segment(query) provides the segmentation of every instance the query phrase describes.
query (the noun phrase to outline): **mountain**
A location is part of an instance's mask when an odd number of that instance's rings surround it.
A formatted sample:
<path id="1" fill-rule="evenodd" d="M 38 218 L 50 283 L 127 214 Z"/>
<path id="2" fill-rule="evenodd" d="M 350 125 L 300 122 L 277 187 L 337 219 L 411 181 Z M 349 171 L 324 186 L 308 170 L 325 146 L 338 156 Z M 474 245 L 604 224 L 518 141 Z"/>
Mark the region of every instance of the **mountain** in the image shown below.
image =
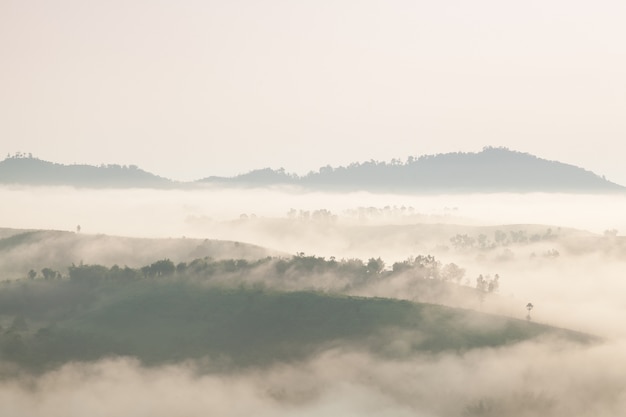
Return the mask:
<path id="1" fill-rule="evenodd" d="M 452 153 L 422 156 L 418 158 L 411 157 L 404 163 L 393 159 L 392 163 L 372 161 L 352 164 L 346 167 L 323 167 L 304 176 L 299 176 L 286 173 L 282 170 L 261 169 L 231 178 L 210 177 L 200 180 L 205 183 L 246 186 L 293 185 L 314 189 L 348 191 L 450 192 L 583 192 L 587 193 L 602 192 L 619 192 L 626 191 L 625 187 L 611 182 L 591 172 L 576 166 L 540 158 L 533 155 L 502 148 L 487 147 L 477 153 Z"/>
<path id="2" fill-rule="evenodd" d="M 142 170 L 136 166 L 104 165 L 99 166 L 83 165 L 62 165 L 19 154 L 0 162 L 0 184 L 51 185 L 62 185 L 98 188 L 174 188 L 207 185 L 246 187 L 260 187 L 280 185 L 289 185 L 309 189 L 328 191 L 415 192 L 422 193 L 501 192 L 557 192 L 590 193 L 625 192 L 626 187 L 611 182 L 591 172 L 576 166 L 540 158 L 533 155 L 502 148 L 487 147 L 477 153 L 450 153 L 408 158 L 406 162 L 395 160 L 388 162 L 371 161 L 333 168 L 326 166 L 302 176 L 268 168 L 254 170 L 234 177 L 207 177 L 192 183 L 175 182 Z"/>
<path id="3" fill-rule="evenodd" d="M 42 185 L 62 185 L 82 187 L 107 188 L 159 188 L 176 186 L 172 181 L 144 171 L 133 165 L 128 166 L 112 165 L 95 166 L 78 164 L 70 165 L 59 164 L 21 155 L 19 156 L 9 157 L 0 162 L 0 183 L 9 184 Z"/>

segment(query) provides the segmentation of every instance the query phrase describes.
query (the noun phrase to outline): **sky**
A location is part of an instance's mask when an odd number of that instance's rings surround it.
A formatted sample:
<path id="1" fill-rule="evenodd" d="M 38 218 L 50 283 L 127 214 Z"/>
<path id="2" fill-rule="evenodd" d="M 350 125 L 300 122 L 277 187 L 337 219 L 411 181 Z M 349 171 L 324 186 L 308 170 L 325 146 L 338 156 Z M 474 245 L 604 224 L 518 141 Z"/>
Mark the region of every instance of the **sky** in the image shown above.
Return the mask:
<path id="1" fill-rule="evenodd" d="M 479 151 L 485 146 L 501 146 L 584 167 L 621 184 L 626 184 L 626 164 L 622 163 L 626 144 L 626 1 L 532 0 L 521 2 L 447 0 L 438 2 L 419 0 L 254 1 L 166 0 L 0 0 L 0 153 L 28 152 L 39 158 L 61 163 L 131 164 L 172 179 L 191 180 L 213 175 L 233 175 L 268 166 L 302 174 L 323 166 L 459 151 Z"/>

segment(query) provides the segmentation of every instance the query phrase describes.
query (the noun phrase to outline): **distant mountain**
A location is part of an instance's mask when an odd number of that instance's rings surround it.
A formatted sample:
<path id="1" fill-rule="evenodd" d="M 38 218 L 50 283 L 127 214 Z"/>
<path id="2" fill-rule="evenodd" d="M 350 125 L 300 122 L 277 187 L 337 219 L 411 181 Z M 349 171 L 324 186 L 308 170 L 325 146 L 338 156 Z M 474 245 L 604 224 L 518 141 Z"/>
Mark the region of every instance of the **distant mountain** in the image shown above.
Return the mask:
<path id="1" fill-rule="evenodd" d="M 9 184 L 42 185 L 63 185 L 83 187 L 110 188 L 154 188 L 171 187 L 175 185 L 172 181 L 142 170 L 136 166 L 104 165 L 99 166 L 85 165 L 67 165 L 59 164 L 21 155 L 7 158 L 0 162 L 0 183 Z"/>
<path id="2" fill-rule="evenodd" d="M 501 192 L 557 192 L 590 193 L 625 192 L 626 188 L 577 166 L 539 158 L 533 155 L 502 148 L 487 147 L 477 153 L 452 153 L 411 157 L 404 162 L 393 160 L 389 162 L 368 161 L 335 168 L 326 166 L 302 176 L 268 168 L 255 170 L 233 177 L 209 177 L 190 183 L 175 182 L 142 170 L 136 166 L 104 165 L 99 166 L 58 164 L 19 154 L 0 161 L 0 184 L 51 185 L 62 185 L 98 188 L 172 188 L 196 186 L 205 184 L 241 187 L 260 187 L 280 185 L 290 185 L 314 190 L 333 191 L 411 192 L 424 193 Z"/>
<path id="3" fill-rule="evenodd" d="M 346 167 L 335 168 L 327 166 L 303 176 L 289 174 L 282 170 L 261 169 L 231 178 L 215 177 L 204 178 L 201 182 L 228 185 L 250 186 L 293 185 L 316 189 L 350 191 L 363 190 L 374 191 L 429 192 L 619 192 L 626 191 L 626 187 L 611 182 L 591 172 L 576 166 L 540 158 L 533 155 L 502 148 L 487 147 L 477 153 L 452 153 L 422 156 L 418 158 L 409 157 L 405 163 L 394 159 L 391 163 L 373 161 L 351 164 Z"/>

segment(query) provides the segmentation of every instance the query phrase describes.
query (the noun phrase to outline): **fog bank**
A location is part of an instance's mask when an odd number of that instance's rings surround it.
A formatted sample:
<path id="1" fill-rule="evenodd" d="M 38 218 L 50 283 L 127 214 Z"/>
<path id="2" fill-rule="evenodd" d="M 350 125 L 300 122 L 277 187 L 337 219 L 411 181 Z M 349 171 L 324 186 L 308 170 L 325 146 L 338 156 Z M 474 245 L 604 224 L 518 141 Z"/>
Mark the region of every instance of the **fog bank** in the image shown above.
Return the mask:
<path id="1" fill-rule="evenodd" d="M 308 192 L 286 189 L 229 189 L 153 190 L 145 189 L 125 190 L 113 189 L 95 190 L 64 187 L 15 187 L 1 186 L 0 191 L 4 201 L 0 208 L 0 218 L 4 219 L 3 227 L 74 230 L 79 223 L 85 233 L 100 233 L 139 237 L 209 237 L 207 230 L 198 230 L 190 219 L 201 218 L 222 221 L 239 218 L 242 214 L 263 217 L 284 217 L 290 209 L 307 211 L 325 209 L 338 215 L 358 207 L 410 207 L 424 216 L 421 220 L 437 223 L 482 224 L 546 224 L 579 228 L 599 233 L 607 229 L 626 230 L 626 220 L 622 214 L 626 211 L 626 196 L 608 195 L 541 194 L 408 195 L 358 193 L 330 193 Z"/>
<path id="2" fill-rule="evenodd" d="M 315 416 L 330 415 L 353 416 L 487 416 L 506 415 L 511 417 L 540 415 L 548 417 L 585 416 L 613 417 L 626 407 L 626 345 L 622 342 L 589 346 L 563 345 L 560 341 L 526 342 L 510 347 L 470 351 L 465 354 L 422 355 L 408 360 L 385 360 L 355 351 L 332 350 L 304 363 L 222 374 L 199 374 L 193 363 L 145 369 L 132 360 L 121 358 L 85 364 L 73 363 L 38 378 L 24 377 L 18 381 L 3 380 L 0 384 L 0 412 L 4 415 L 31 417 L 68 417 L 124 415 L 129 417 L 182 415 L 189 416 L 219 415 L 224 416 Z"/>

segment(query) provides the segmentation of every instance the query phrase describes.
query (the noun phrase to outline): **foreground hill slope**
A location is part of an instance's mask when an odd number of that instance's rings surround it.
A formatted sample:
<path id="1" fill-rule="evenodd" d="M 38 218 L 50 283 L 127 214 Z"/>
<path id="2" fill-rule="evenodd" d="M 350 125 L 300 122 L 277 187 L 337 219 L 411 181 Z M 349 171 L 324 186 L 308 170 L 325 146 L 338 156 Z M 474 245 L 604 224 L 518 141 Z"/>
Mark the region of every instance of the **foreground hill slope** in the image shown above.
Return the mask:
<path id="1" fill-rule="evenodd" d="M 275 363 L 302 359 L 328 349 L 337 348 L 357 349 L 392 358 L 445 351 L 465 351 L 476 348 L 501 346 L 539 337 L 559 337 L 578 342 L 591 341 L 588 336 L 543 325 L 454 308 L 387 299 L 337 296 L 313 292 L 281 292 L 241 287 L 208 286 L 198 282 L 146 279 L 128 282 L 33 281 L 0 286 L 0 352 L 4 359 L 32 370 L 43 370 L 72 361 L 84 361 L 119 355 L 136 357 L 148 365 L 206 358 L 211 367 L 263 366 Z"/>

